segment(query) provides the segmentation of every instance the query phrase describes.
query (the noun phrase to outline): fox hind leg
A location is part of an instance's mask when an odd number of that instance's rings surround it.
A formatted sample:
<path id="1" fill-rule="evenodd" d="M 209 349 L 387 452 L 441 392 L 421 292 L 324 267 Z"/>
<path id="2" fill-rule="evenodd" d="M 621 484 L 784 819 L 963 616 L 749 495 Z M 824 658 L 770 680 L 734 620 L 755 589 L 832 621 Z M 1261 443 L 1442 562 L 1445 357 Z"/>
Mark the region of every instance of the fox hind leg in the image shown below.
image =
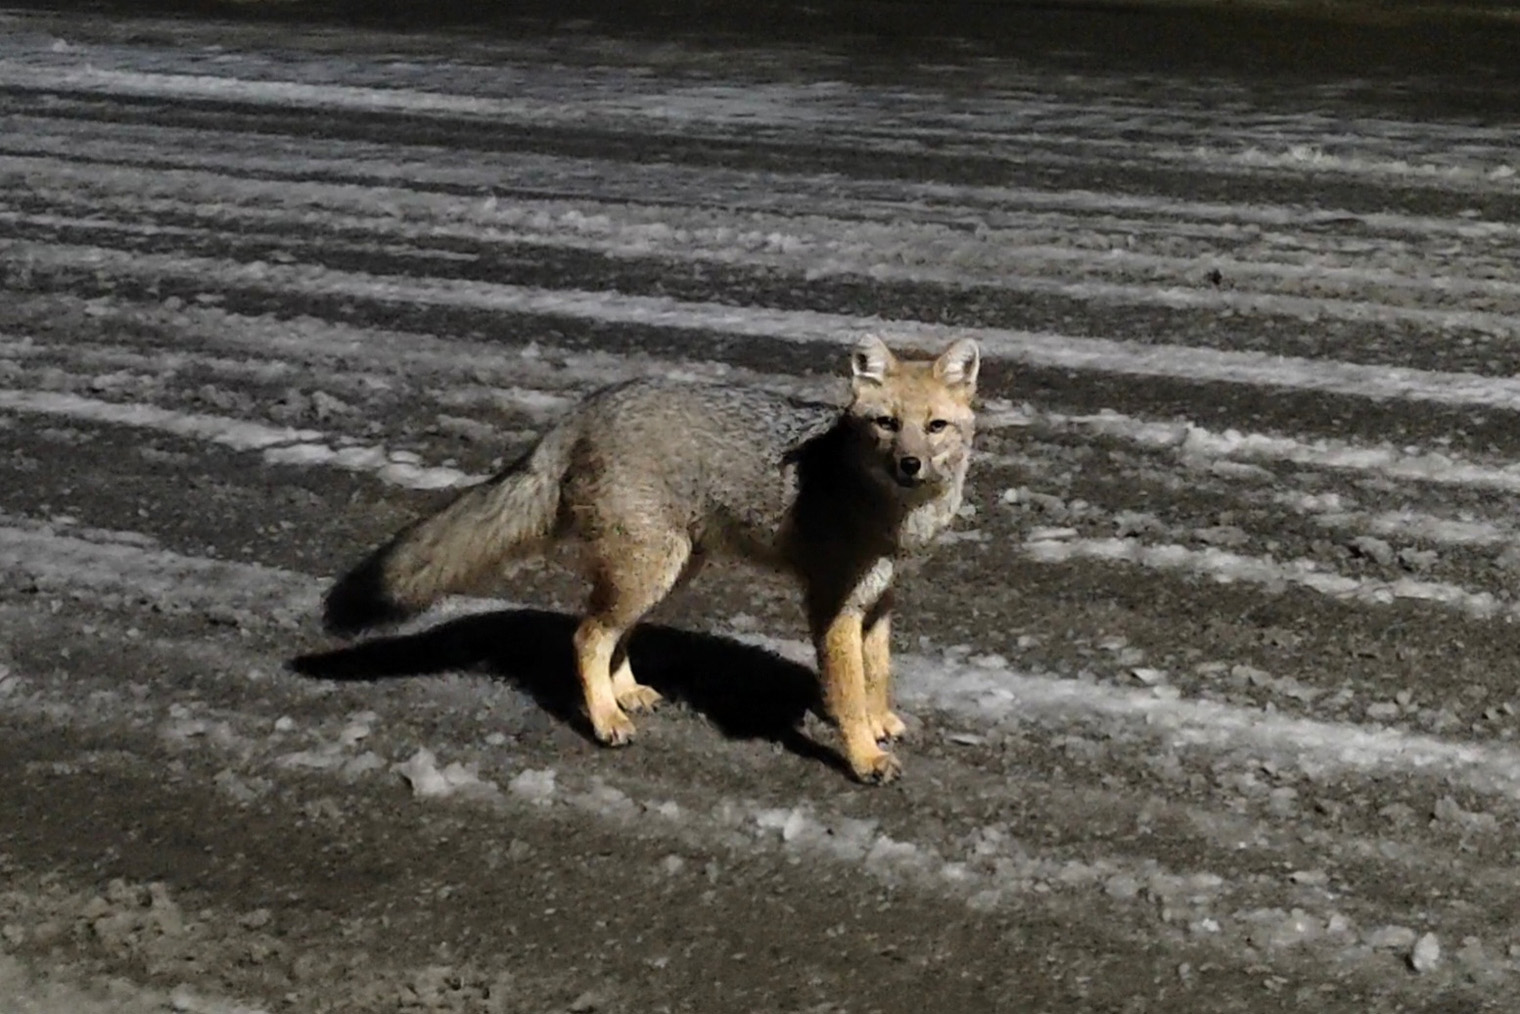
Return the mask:
<path id="1" fill-rule="evenodd" d="M 635 681 L 627 656 L 626 643 L 637 621 L 672 590 L 686 567 L 692 548 L 689 538 L 673 532 L 632 534 L 624 531 L 617 540 L 594 545 L 593 588 L 586 615 L 575 633 L 575 648 L 586 713 L 598 741 L 613 747 L 631 742 L 635 729 L 625 710 L 644 710 L 660 700 L 657 692 Z"/>
<path id="2" fill-rule="evenodd" d="M 614 651 L 612 662 L 612 684 L 615 698 L 626 713 L 640 713 L 654 710 L 663 700 L 662 695 L 651 687 L 638 683 L 631 666 L 627 648 L 633 632 L 631 627 L 619 641 Z M 690 552 L 671 588 L 662 598 L 667 597 L 690 582 L 702 568 L 705 558 L 701 550 L 693 548 Z"/>
<path id="3" fill-rule="evenodd" d="M 649 686 L 638 683 L 634 675 L 628 658 L 626 644 L 631 630 L 618 644 L 614 651 L 613 660 L 614 667 L 611 676 L 612 690 L 619 706 L 627 713 L 639 713 L 653 710 L 663 699 L 659 693 Z"/>

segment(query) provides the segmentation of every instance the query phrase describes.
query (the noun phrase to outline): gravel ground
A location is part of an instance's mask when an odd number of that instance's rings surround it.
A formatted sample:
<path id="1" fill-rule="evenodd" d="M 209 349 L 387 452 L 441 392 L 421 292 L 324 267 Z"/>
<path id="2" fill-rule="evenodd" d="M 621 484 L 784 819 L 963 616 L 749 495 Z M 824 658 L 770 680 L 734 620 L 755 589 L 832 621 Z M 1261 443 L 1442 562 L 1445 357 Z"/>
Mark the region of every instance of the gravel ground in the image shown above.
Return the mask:
<path id="1" fill-rule="evenodd" d="M 837 7 L 744 37 L 717 25 L 536 15 L 478 30 L 288 19 L 0 12 L 0 770 L 0 1012 L 734 1011 L 1513 1011 L 1520 1000 L 1520 691 L 1516 690 L 1520 367 L 1520 162 L 1504 19 L 1454 20 L 1422 43 L 1374 20 L 1299 50 L 1244 56 L 1267 13 L 1206 25 L 1195 12 L 1029 14 L 1027 36 L 979 36 L 965 19 L 915 47 L 842 31 Z M 778 578 L 719 563 L 657 611 L 631 648 L 640 675 L 670 699 L 623 752 L 595 746 L 576 707 L 568 642 L 583 591 L 564 553 L 530 562 L 403 628 L 352 646 L 320 634 L 316 606 L 329 579 L 402 524 L 520 452 L 579 396 L 630 375 L 720 378 L 814 398 L 838 398 L 848 343 L 868 329 L 927 347 L 964 333 L 983 342 L 981 428 L 964 517 L 903 584 L 894 634 L 907 775 L 888 789 L 850 783 L 822 721 L 796 594 Z M 1471 33 L 1465 60 L 1439 59 L 1440 43 Z"/>

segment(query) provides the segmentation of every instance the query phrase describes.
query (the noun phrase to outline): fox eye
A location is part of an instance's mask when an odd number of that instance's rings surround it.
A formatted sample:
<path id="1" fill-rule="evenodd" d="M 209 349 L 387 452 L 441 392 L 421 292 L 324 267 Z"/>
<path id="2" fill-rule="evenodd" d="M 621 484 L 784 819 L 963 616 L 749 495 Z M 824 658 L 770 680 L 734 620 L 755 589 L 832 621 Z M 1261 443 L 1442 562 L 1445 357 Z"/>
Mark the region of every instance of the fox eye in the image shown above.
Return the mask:
<path id="1" fill-rule="evenodd" d="M 949 424 L 947 420 L 941 419 L 933 419 L 926 425 L 926 431 L 931 434 L 939 433 L 946 429 Z"/>
<path id="2" fill-rule="evenodd" d="M 900 428 L 900 422 L 895 416 L 883 415 L 875 418 L 874 423 L 879 427 L 890 432 L 897 432 Z"/>

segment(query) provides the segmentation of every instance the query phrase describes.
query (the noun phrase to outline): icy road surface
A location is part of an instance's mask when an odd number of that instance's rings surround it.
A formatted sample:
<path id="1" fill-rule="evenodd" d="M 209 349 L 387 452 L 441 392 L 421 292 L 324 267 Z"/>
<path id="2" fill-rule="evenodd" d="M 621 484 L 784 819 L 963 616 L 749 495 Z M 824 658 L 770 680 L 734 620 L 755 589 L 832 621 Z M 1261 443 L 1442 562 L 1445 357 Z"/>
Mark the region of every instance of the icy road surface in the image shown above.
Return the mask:
<path id="1" fill-rule="evenodd" d="M 1045 62 L 953 45 L 876 57 L 867 46 L 723 43 L 580 23 L 498 36 L 0 15 L 0 1012 L 1036 1012 L 1505 1011 L 1520 1009 L 1520 120 L 1478 53 L 1469 70 L 1285 73 L 1105 67 L 1073 45 Z M 846 780 L 819 721 L 798 603 L 779 580 L 720 565 L 662 608 L 633 648 L 639 674 L 673 699 L 623 752 L 595 747 L 577 714 L 567 641 L 582 591 L 561 557 L 534 562 L 375 643 L 345 649 L 317 629 L 325 582 L 395 528 L 518 453 L 577 397 L 630 375 L 722 378 L 837 399 L 847 345 L 872 329 L 924 347 L 967 333 L 983 343 L 984 423 L 964 518 L 901 590 L 898 687 L 912 726 L 901 784 L 871 791 Z"/>

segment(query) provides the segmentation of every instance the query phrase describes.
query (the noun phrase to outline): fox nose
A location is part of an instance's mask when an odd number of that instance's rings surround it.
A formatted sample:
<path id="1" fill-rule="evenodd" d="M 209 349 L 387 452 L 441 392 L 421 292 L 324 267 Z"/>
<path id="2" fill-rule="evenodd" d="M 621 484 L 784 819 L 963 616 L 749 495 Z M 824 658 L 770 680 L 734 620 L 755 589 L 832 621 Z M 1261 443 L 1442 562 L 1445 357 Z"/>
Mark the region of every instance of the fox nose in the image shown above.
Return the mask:
<path id="1" fill-rule="evenodd" d="M 915 476 L 920 472 L 922 465 L 921 461 L 918 457 L 908 456 L 899 460 L 899 468 L 904 475 L 910 477 Z"/>

